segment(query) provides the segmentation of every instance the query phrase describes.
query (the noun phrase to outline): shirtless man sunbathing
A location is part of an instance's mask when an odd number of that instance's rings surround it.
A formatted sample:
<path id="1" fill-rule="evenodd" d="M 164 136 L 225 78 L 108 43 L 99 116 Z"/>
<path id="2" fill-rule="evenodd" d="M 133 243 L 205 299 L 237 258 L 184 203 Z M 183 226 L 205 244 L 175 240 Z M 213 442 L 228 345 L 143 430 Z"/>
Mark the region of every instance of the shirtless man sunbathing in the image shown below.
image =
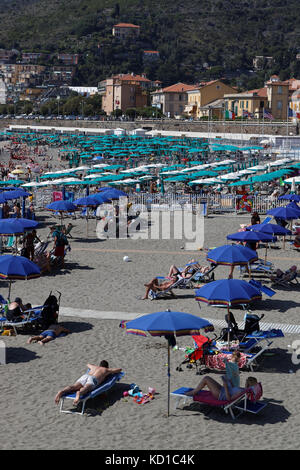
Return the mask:
<path id="1" fill-rule="evenodd" d="M 30 344 L 33 342 L 37 342 L 42 345 L 51 341 L 55 339 L 62 333 L 68 334 L 70 331 L 64 327 L 60 325 L 56 324 L 53 324 L 49 326 L 47 330 L 43 331 L 40 335 L 33 336 L 28 339 L 27 343 Z"/>
<path id="2" fill-rule="evenodd" d="M 120 368 L 115 369 L 109 368 L 108 361 L 102 360 L 99 366 L 91 364 L 87 364 L 88 370 L 85 374 L 80 377 L 74 384 L 66 387 L 58 392 L 55 397 L 55 403 L 58 404 L 62 396 L 67 394 L 76 392 L 76 396 L 73 404 L 76 405 L 79 403 L 81 397 L 90 392 L 99 386 L 111 374 L 118 374 L 123 370 Z"/>

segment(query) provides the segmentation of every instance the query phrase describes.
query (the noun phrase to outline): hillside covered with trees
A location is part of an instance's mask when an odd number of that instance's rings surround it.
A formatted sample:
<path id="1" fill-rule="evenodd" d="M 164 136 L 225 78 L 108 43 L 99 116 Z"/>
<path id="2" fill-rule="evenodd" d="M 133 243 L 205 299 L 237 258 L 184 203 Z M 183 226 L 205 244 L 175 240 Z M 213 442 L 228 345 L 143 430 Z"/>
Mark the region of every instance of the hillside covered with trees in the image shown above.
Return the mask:
<path id="1" fill-rule="evenodd" d="M 225 77 L 233 84 L 255 88 L 263 85 L 264 79 L 275 73 L 282 79 L 300 76 L 300 61 L 295 58 L 300 52 L 300 10 L 298 0 L 188 0 L 157 1 L 151 0 L 0 0 L 0 48 L 9 49 L 25 52 L 55 52 L 80 53 L 80 58 L 73 84 L 95 85 L 101 80 L 114 73 L 144 73 L 152 80 L 161 80 L 165 86 L 180 81 L 191 83 L 203 80 Z M 141 27 L 138 39 L 121 41 L 112 35 L 112 26 L 119 22 L 132 23 Z M 273 56 L 273 62 L 256 73 L 249 72 L 253 69 L 253 57 L 258 56 Z M 143 50 L 159 50 L 159 59 L 151 61 L 144 58 Z"/>

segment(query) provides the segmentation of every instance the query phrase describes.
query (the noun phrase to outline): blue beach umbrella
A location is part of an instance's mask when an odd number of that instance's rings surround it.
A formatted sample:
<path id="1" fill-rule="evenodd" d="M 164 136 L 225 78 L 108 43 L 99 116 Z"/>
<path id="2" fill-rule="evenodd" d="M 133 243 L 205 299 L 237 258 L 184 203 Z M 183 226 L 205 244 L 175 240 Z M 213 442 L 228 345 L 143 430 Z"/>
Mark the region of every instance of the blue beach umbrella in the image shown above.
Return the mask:
<path id="1" fill-rule="evenodd" d="M 299 215 L 299 212 L 293 208 L 287 206 L 285 207 L 279 207 L 268 210 L 267 213 L 279 219 L 290 220 L 297 219 Z"/>
<path id="2" fill-rule="evenodd" d="M 77 210 L 78 209 L 76 205 L 75 205 L 71 202 L 64 200 L 58 200 L 60 201 L 55 201 L 51 203 L 46 206 L 46 209 L 50 210 L 54 212 L 59 212 L 61 217 L 61 223 L 62 225 L 63 217 L 63 212 L 71 212 L 71 213 Z"/>
<path id="3" fill-rule="evenodd" d="M 276 241 L 276 237 L 273 236 L 269 234 L 263 233 L 259 231 L 255 231 L 247 230 L 248 231 L 238 232 L 227 235 L 227 240 L 241 241 L 248 242 L 246 241 L 255 242 L 271 242 Z"/>
<path id="4" fill-rule="evenodd" d="M 21 197 L 27 197 L 31 194 L 22 189 L 17 189 L 15 190 L 2 192 L 2 196 L 6 198 L 6 200 L 17 199 Z"/>
<path id="5" fill-rule="evenodd" d="M 61 201 L 56 201 L 49 204 L 45 207 L 49 210 L 60 212 L 72 212 L 76 210 L 77 208 L 74 204 L 68 201 L 64 200 L 59 200 Z"/>
<path id="6" fill-rule="evenodd" d="M 97 199 L 92 196 L 89 196 L 85 197 L 79 198 L 73 201 L 73 205 L 74 204 L 78 206 L 88 207 L 91 206 L 96 206 L 100 204 Z"/>
<path id="7" fill-rule="evenodd" d="M 103 193 L 103 195 L 111 200 L 116 200 L 120 198 L 121 197 L 128 197 L 128 195 L 126 192 L 113 188 L 101 192 L 101 196 Z"/>
<path id="8" fill-rule="evenodd" d="M 281 225 L 268 223 L 266 224 L 256 224 L 246 227 L 246 230 L 257 231 L 261 232 L 262 233 L 269 234 L 274 236 L 278 235 L 279 236 L 291 235 L 292 232 L 284 227 L 281 226 Z"/>
<path id="9" fill-rule="evenodd" d="M 208 252 L 207 256 L 207 260 L 215 264 L 226 265 L 230 266 L 241 265 L 247 265 L 257 260 L 258 257 L 256 252 L 248 248 L 241 245 L 223 245 L 212 250 Z"/>
<path id="10" fill-rule="evenodd" d="M 7 202 L 7 198 L 6 200 L 5 196 L 3 196 L 3 193 L 0 193 L 0 204 L 3 204 Z"/>
<path id="11" fill-rule="evenodd" d="M 19 218 L 12 218 L 10 219 L 4 219 L 0 220 L 0 235 L 8 235 L 6 236 L 15 235 L 21 235 L 25 230 L 29 230 L 35 228 L 38 224 L 38 222 L 32 220 Z"/>
<path id="12" fill-rule="evenodd" d="M 296 202 L 294 201 L 290 202 L 289 205 L 288 203 L 286 207 L 295 210 L 296 213 L 298 213 L 298 218 L 300 215 L 300 208 Z"/>
<path id="13" fill-rule="evenodd" d="M 142 316 L 134 320 L 126 322 L 122 322 L 120 326 L 126 328 L 126 332 L 132 334 L 143 336 L 147 336 L 147 332 L 152 336 L 164 336 L 168 341 L 168 409 L 167 416 L 169 416 L 170 384 L 170 345 L 173 346 L 176 344 L 175 336 L 192 335 L 200 334 L 200 330 L 204 328 L 205 329 L 213 330 L 213 325 L 207 320 L 188 313 L 166 310 L 168 311 L 157 312 Z"/>
<path id="14" fill-rule="evenodd" d="M 288 194 L 278 197 L 279 200 L 287 200 L 291 201 L 300 202 L 300 195 L 292 194 Z"/>
<path id="15" fill-rule="evenodd" d="M 200 302 L 204 302 L 210 305 L 222 306 L 226 305 L 229 309 L 230 306 L 247 304 L 255 300 L 260 300 L 262 296 L 260 291 L 255 287 L 243 280 L 233 279 L 225 279 L 214 281 L 196 290 L 195 295 L 196 300 Z"/>
<path id="16" fill-rule="evenodd" d="M 94 207 L 100 205 L 101 203 L 100 201 L 92 196 L 86 196 L 88 197 L 83 197 L 75 200 L 74 203 L 77 206 L 86 207 L 86 208 L 90 207 Z M 88 210 L 86 210 L 86 234 L 88 237 Z"/>
<path id="17" fill-rule="evenodd" d="M 10 299 L 11 285 L 12 280 L 26 280 L 35 278 L 40 277 L 41 273 L 40 268 L 34 263 L 27 258 L 22 256 L 10 255 L 2 255 L 0 258 L 0 278 L 9 280 L 9 290 L 8 299 Z"/>

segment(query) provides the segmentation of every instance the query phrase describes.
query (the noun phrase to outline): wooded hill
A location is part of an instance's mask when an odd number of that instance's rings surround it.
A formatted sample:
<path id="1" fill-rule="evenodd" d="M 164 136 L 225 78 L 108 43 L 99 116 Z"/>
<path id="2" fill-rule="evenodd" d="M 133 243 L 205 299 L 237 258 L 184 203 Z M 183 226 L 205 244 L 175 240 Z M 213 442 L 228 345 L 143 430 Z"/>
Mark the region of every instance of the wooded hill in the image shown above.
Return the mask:
<path id="1" fill-rule="evenodd" d="M 15 49 L 21 52 L 55 52 L 80 53 L 80 59 L 73 84 L 96 85 L 98 81 L 114 73 L 146 73 L 148 78 L 161 80 L 165 86 L 180 81 L 190 83 L 214 78 L 227 77 L 231 83 L 252 88 L 263 85 L 264 79 L 275 73 L 283 79 L 300 76 L 300 60 L 295 59 L 300 50 L 300 10 L 298 0 L 185 0 L 160 1 L 154 0 L 90 0 L 0 0 L 0 48 Z M 135 40 L 121 42 L 112 36 L 112 26 L 120 22 L 132 23 L 140 26 L 140 37 Z M 274 63 L 255 74 L 249 72 L 253 67 L 253 58 L 257 55 L 273 57 Z M 158 50 L 160 55 L 157 61 L 144 61 L 143 50 Z"/>

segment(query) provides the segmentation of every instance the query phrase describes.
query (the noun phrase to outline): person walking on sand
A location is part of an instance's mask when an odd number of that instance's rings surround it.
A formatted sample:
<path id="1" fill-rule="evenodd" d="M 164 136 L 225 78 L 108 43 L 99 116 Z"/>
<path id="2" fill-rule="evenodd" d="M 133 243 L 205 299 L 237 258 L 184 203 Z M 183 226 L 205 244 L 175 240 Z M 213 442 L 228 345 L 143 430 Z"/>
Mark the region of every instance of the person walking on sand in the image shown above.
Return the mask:
<path id="1" fill-rule="evenodd" d="M 55 403 L 58 404 L 62 396 L 69 393 L 77 393 L 73 404 L 76 405 L 79 403 L 81 397 L 90 392 L 100 385 L 111 374 L 118 374 L 123 370 L 120 368 L 109 368 L 109 364 L 106 360 L 102 360 L 99 365 L 87 364 L 88 371 L 84 374 L 72 385 L 66 387 L 58 392 L 55 397 Z"/>

